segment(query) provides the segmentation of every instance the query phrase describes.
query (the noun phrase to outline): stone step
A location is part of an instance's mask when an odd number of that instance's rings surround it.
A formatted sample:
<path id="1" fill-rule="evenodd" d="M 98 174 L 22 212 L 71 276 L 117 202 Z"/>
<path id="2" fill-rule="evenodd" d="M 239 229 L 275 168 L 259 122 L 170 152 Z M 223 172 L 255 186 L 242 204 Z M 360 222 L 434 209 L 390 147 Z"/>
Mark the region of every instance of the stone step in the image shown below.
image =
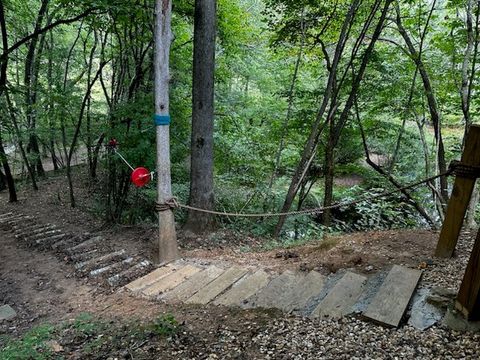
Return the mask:
<path id="1" fill-rule="evenodd" d="M 233 268 L 228 269 L 222 274 L 214 280 L 204 287 L 202 288 L 190 298 L 186 300 L 186 303 L 201 304 L 207 304 L 214 299 L 219 295 L 228 289 L 235 283 L 248 273 L 248 270 L 235 267 L 231 267 Z"/>
<path id="2" fill-rule="evenodd" d="M 224 271 L 223 269 L 217 267 L 212 265 L 205 269 L 195 274 L 187 280 L 182 283 L 176 287 L 172 290 L 162 295 L 162 299 L 169 301 L 177 301 L 181 302 L 185 301 L 191 297 L 195 294 L 201 289 L 205 287 L 210 283 L 220 276 Z"/>
<path id="3" fill-rule="evenodd" d="M 168 264 L 168 265 L 161 267 L 146 275 L 140 278 L 133 281 L 125 286 L 127 289 L 133 292 L 139 292 L 149 286 L 158 281 L 162 278 L 175 271 L 178 269 L 178 266 L 174 264 Z"/>
<path id="4" fill-rule="evenodd" d="M 232 288 L 216 299 L 212 304 L 216 305 L 233 306 L 231 305 L 241 306 L 245 300 L 253 295 L 268 284 L 270 280 L 270 276 L 263 270 L 259 270 L 254 273 L 250 275 L 246 276 L 233 285 Z"/>
<path id="5" fill-rule="evenodd" d="M 90 277 L 95 277 L 109 273 L 121 271 L 123 269 L 127 266 L 132 264 L 133 263 L 135 259 L 133 257 L 129 257 L 125 259 L 120 261 L 115 262 L 112 264 L 95 269 L 90 271 L 89 274 Z"/>
<path id="6" fill-rule="evenodd" d="M 113 275 L 107 279 L 108 284 L 112 287 L 122 286 L 135 279 L 142 276 L 146 273 L 150 272 L 150 270 L 153 266 L 150 261 L 146 260 L 141 260 L 141 261 L 117 274 Z"/>
<path id="7" fill-rule="evenodd" d="M 269 284 L 254 295 L 244 301 L 243 307 L 250 308 L 256 307 L 269 308 L 279 308 L 278 303 L 286 292 L 291 292 L 303 279 L 306 276 L 302 274 L 296 274 L 290 271 L 287 271 L 272 279 Z"/>
<path id="8" fill-rule="evenodd" d="M 189 278 L 193 275 L 199 272 L 201 269 L 195 266 L 189 265 L 180 268 L 174 272 L 166 276 L 161 278 L 160 280 L 145 288 L 141 291 L 143 295 L 150 297 L 157 296 L 162 293 L 166 292 L 174 288 Z"/>
<path id="9" fill-rule="evenodd" d="M 350 272 L 346 272 L 342 278 L 338 281 L 328 293 L 320 302 L 310 315 L 310 317 L 315 317 L 338 319 L 353 312 L 353 307 L 362 294 L 365 289 L 365 285 L 367 280 L 365 276 Z"/>
<path id="10" fill-rule="evenodd" d="M 398 326 L 406 310 L 420 279 L 422 272 L 418 270 L 407 268 L 402 266 L 394 265 L 390 271 L 376 294 L 363 314 L 363 316 L 375 322 L 394 327 Z"/>
<path id="11" fill-rule="evenodd" d="M 124 257 L 126 252 L 124 249 L 110 253 L 82 262 L 76 263 L 75 268 L 84 272 L 89 272 L 95 268 L 101 266 L 106 266 L 118 259 Z"/>

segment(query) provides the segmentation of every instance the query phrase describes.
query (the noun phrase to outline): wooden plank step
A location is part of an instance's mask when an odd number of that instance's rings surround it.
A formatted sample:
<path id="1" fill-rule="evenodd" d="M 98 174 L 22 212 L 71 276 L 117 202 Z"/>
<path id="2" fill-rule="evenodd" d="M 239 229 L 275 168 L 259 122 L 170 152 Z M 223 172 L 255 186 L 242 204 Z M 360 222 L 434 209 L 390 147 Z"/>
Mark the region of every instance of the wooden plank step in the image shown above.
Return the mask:
<path id="1" fill-rule="evenodd" d="M 12 212 L 8 212 L 6 213 L 0 214 L 0 221 L 2 221 L 6 218 L 8 218 L 14 215 Z"/>
<path id="2" fill-rule="evenodd" d="M 95 269 L 90 271 L 89 276 L 91 277 L 95 277 L 101 275 L 105 273 L 114 271 L 122 268 L 126 265 L 127 265 L 131 264 L 134 260 L 134 258 L 132 257 L 128 257 L 128 258 L 100 268 Z"/>
<path id="3" fill-rule="evenodd" d="M 313 311 L 310 315 L 310 317 L 328 317 L 334 319 L 338 319 L 351 313 L 353 305 L 355 304 L 364 290 L 367 279 L 366 277 L 352 272 L 347 272 L 333 287 Z"/>
<path id="4" fill-rule="evenodd" d="M 52 230 L 56 228 L 56 226 L 52 224 L 41 224 L 31 228 L 25 229 L 22 228 L 14 229 L 15 237 L 17 238 L 22 237 L 20 238 L 25 238 L 29 236 L 32 236 L 39 233 Z"/>
<path id="5" fill-rule="evenodd" d="M 76 254 L 69 257 L 69 259 L 73 262 L 83 262 L 91 259 L 98 255 L 99 251 L 98 249 L 93 249 L 93 250 L 81 253 Z"/>
<path id="6" fill-rule="evenodd" d="M 25 222 L 29 220 L 34 220 L 34 218 L 30 216 L 20 215 L 17 217 L 18 216 L 9 219 L 4 222 L 12 226 L 16 224 Z"/>
<path id="7" fill-rule="evenodd" d="M 191 265 L 187 265 L 174 272 L 162 278 L 148 287 L 142 290 L 142 294 L 149 296 L 155 296 L 165 292 L 174 288 L 196 273 L 202 269 Z"/>
<path id="8" fill-rule="evenodd" d="M 235 305 L 239 306 L 243 304 L 243 301 L 253 295 L 261 289 L 267 285 L 270 280 L 270 276 L 264 270 L 259 270 L 254 273 L 250 275 L 243 278 L 233 285 L 232 288 L 216 299 L 212 304 L 219 305 L 223 305 L 228 306 Z"/>
<path id="9" fill-rule="evenodd" d="M 244 301 L 243 307 L 251 308 L 253 307 L 274 308 L 278 308 L 278 302 L 285 293 L 296 287 L 299 282 L 304 278 L 304 275 L 299 275 L 289 271 L 285 271 L 285 272 L 271 280 L 269 284 L 254 295 Z"/>
<path id="10" fill-rule="evenodd" d="M 65 234 L 61 233 L 62 234 L 55 235 L 51 235 L 39 238 L 38 238 L 35 240 L 36 244 L 41 245 L 49 244 L 60 240 L 65 238 L 69 235 Z"/>
<path id="11" fill-rule="evenodd" d="M 172 264 L 168 264 L 168 265 L 161 267 L 138 279 L 126 285 L 125 287 L 132 292 L 136 292 L 140 291 L 154 283 L 163 277 L 177 270 L 178 266 Z"/>
<path id="12" fill-rule="evenodd" d="M 311 298 L 319 294 L 324 286 L 326 277 L 315 271 L 311 271 L 295 286 L 287 289 L 277 302 L 277 307 L 287 312 L 304 309 Z"/>
<path id="13" fill-rule="evenodd" d="M 2 223 L 7 223 L 12 220 L 19 218 L 23 218 L 26 216 L 23 214 L 11 214 L 11 215 L 3 217 L 0 221 Z"/>
<path id="14" fill-rule="evenodd" d="M 97 267 L 102 264 L 106 265 L 108 263 L 125 255 L 126 251 L 122 248 L 121 250 L 106 254 L 102 256 L 98 257 L 82 262 L 75 264 L 75 267 L 77 270 L 88 271 L 88 272 L 94 268 Z"/>
<path id="15" fill-rule="evenodd" d="M 173 301 L 185 301 L 191 297 L 201 289 L 203 288 L 220 276 L 224 271 L 223 269 L 217 267 L 212 265 L 202 271 L 195 274 L 187 280 L 182 283 L 170 291 L 162 295 L 162 299 Z"/>
<path id="16" fill-rule="evenodd" d="M 45 229 L 41 232 L 34 233 L 28 236 L 23 237 L 23 239 L 27 241 L 31 241 L 47 237 L 59 234 L 63 233 L 62 232 L 62 231 L 58 229 Z"/>
<path id="17" fill-rule="evenodd" d="M 84 241 L 79 244 L 74 246 L 67 249 L 66 248 L 66 252 L 72 254 L 80 250 L 84 251 L 84 249 L 96 244 L 102 240 L 103 240 L 103 237 L 101 236 L 94 236 Z"/>
<path id="18" fill-rule="evenodd" d="M 76 245 L 83 241 L 84 240 L 77 235 L 76 235 L 66 239 L 64 239 L 56 242 L 51 245 L 52 250 L 63 250 L 65 249 Z"/>
<path id="19" fill-rule="evenodd" d="M 249 270 L 233 267 L 226 271 L 195 294 L 191 298 L 187 299 L 186 303 L 207 304 L 231 286 L 246 274 Z"/>
<path id="20" fill-rule="evenodd" d="M 388 274 L 377 293 L 363 314 L 363 316 L 379 323 L 394 327 L 398 326 L 405 312 L 422 274 L 421 271 L 400 266 L 395 265 Z"/>
<path id="21" fill-rule="evenodd" d="M 128 268 L 124 270 L 117 274 L 113 275 L 107 279 L 108 284 L 113 287 L 119 286 L 130 281 L 140 273 L 148 271 L 152 266 L 151 262 L 147 260 L 143 260 Z"/>

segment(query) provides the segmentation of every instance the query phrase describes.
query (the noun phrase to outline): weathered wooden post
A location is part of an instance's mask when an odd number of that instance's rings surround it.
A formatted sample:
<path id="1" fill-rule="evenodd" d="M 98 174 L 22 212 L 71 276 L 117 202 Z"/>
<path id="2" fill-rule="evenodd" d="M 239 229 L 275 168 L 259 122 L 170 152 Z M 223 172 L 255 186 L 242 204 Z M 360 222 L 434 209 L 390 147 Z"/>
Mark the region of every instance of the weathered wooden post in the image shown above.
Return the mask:
<path id="1" fill-rule="evenodd" d="M 456 246 L 475 184 L 476 181 L 475 176 L 465 176 L 457 173 L 451 197 L 448 204 L 444 222 L 441 231 L 438 244 L 435 252 L 435 256 L 440 257 L 447 258 L 452 256 Z M 476 125 L 471 125 L 466 138 L 464 151 L 461 158 L 461 165 L 476 167 L 480 166 L 480 126 Z"/>
<path id="2" fill-rule="evenodd" d="M 477 234 L 476 240 L 470 257 L 467 267 L 457 298 L 455 306 L 468 320 L 480 320 L 480 230 Z"/>
<path id="3" fill-rule="evenodd" d="M 178 251 L 174 217 L 173 211 L 165 203 L 172 198 L 171 184 L 170 161 L 170 149 L 169 126 L 170 122 L 169 107 L 169 82 L 170 78 L 169 69 L 169 64 L 170 46 L 172 38 L 171 29 L 171 18 L 172 4 L 171 0 L 156 0 L 155 15 L 155 58 L 154 62 L 155 76 L 155 117 L 157 148 L 157 196 L 159 224 L 159 233 L 158 244 L 154 244 L 153 260 L 157 263 L 165 263 L 176 259 L 178 255 Z"/>

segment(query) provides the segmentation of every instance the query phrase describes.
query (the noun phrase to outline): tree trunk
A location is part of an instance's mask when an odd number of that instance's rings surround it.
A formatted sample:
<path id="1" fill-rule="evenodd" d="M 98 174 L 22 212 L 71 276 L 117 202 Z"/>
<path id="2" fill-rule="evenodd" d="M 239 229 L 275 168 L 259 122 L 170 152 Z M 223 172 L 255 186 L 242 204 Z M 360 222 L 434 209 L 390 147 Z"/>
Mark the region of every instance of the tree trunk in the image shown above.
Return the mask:
<path id="1" fill-rule="evenodd" d="M 319 138 L 324 129 L 326 123 L 323 119 L 324 115 L 333 93 L 333 87 L 337 74 L 337 68 L 343 53 L 348 36 L 349 31 L 352 25 L 353 19 L 358 8 L 360 0 L 352 0 L 349 10 L 344 20 L 335 50 L 333 60 L 329 68 L 329 74 L 326 87 L 323 98 L 309 136 L 306 142 L 301 158 L 293 176 L 281 211 L 285 212 L 289 211 L 305 175 L 313 160 L 317 146 Z M 286 216 L 280 216 L 274 232 L 275 237 L 279 236 L 285 222 Z"/>
<path id="2" fill-rule="evenodd" d="M 441 129 L 441 120 L 436 98 L 431 83 L 429 75 L 419 53 L 416 49 L 409 35 L 403 25 L 401 18 L 400 9 L 398 3 L 396 5 L 396 23 L 399 31 L 407 46 L 411 58 L 416 65 L 421 76 L 430 113 L 431 120 L 434 128 L 436 144 L 437 144 L 437 162 L 439 173 L 445 173 L 447 168 L 446 163 L 444 146 Z M 440 177 L 440 192 L 444 201 L 443 208 L 446 208 L 446 203 L 448 200 L 448 180 L 446 176 Z"/>
<path id="3" fill-rule="evenodd" d="M 0 22 L 2 42 L 2 56 L 0 60 L 0 97 L 6 89 L 7 77 L 8 53 L 8 42 L 7 29 L 5 20 L 4 9 L 3 1 L 0 1 Z M 10 168 L 6 154 L 4 148 L 2 139 L 1 126 L 0 127 L 0 160 L 2 164 L 5 174 L 6 180 L 8 186 L 9 192 L 9 202 L 17 202 L 17 197 L 14 179 L 12 174 Z"/>
<path id="4" fill-rule="evenodd" d="M 155 111 L 157 115 L 161 116 L 165 119 L 169 119 L 169 86 L 170 76 L 169 65 L 170 49 L 172 38 L 171 28 L 172 6 L 172 0 L 156 0 L 155 15 L 155 57 L 154 61 L 155 77 Z M 163 205 L 172 198 L 171 182 L 170 159 L 170 144 L 169 125 L 160 125 L 156 127 L 157 153 L 157 202 Z M 157 263 L 165 263 L 174 260 L 178 257 L 178 248 L 176 234 L 174 215 L 172 209 L 167 209 L 158 213 L 159 221 L 159 232 L 158 243 L 154 245 L 153 260 Z"/>
<path id="5" fill-rule="evenodd" d="M 7 189 L 7 181 L 6 177 L 0 169 L 0 191 L 4 191 L 3 190 Z"/>
<path id="6" fill-rule="evenodd" d="M 4 148 L 1 131 L 0 134 L 0 160 L 2 163 L 3 168 L 5 173 L 6 181 L 8 186 L 9 192 L 9 201 L 11 202 L 15 202 L 17 201 L 17 197 L 14 180 L 10 168 Z"/>
<path id="7" fill-rule="evenodd" d="M 37 169 L 38 176 L 43 176 L 44 173 L 36 130 L 36 111 L 37 85 L 39 61 L 36 60 L 40 55 L 42 50 L 41 47 L 43 46 L 45 34 L 42 34 L 40 47 L 37 54 L 37 49 L 38 37 L 34 37 L 30 42 L 25 60 L 25 66 L 24 85 L 26 89 L 25 98 L 27 122 L 27 126 L 30 134 L 29 143 L 27 149 L 33 153 L 34 159 L 33 163 Z M 40 31 L 48 6 L 49 0 L 42 0 L 41 6 L 38 13 L 34 32 Z"/>
<path id="8" fill-rule="evenodd" d="M 213 142 L 214 122 L 214 86 L 215 52 L 216 12 L 216 0 L 195 0 L 194 30 L 193 82 L 192 126 L 191 143 L 190 201 L 190 206 L 213 210 L 214 202 L 213 170 L 214 166 Z M 214 219 L 213 215 L 198 212 L 190 210 L 185 228 L 195 233 L 204 233 L 214 228 Z"/>

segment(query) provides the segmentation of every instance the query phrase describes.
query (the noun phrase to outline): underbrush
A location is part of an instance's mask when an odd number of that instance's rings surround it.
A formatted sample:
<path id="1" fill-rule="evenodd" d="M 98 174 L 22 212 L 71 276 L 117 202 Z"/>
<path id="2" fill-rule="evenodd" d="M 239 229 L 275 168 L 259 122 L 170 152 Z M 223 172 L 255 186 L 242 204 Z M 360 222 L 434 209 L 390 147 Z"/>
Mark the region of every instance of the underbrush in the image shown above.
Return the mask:
<path id="1" fill-rule="evenodd" d="M 176 334 L 180 326 L 172 315 L 159 316 L 155 321 L 144 324 L 133 322 L 120 324 L 113 321 L 106 321 L 95 319 L 91 314 L 82 314 L 72 321 L 55 326 L 49 325 L 42 325 L 34 328 L 18 339 L 3 338 L 0 343 L 4 345 L 0 349 L 0 360 L 11 360 L 36 359 L 40 360 L 49 359 L 59 359 L 70 358 L 73 353 L 75 358 L 134 358 L 139 357 L 144 358 L 148 357 L 145 348 L 146 344 L 152 345 Z"/>

